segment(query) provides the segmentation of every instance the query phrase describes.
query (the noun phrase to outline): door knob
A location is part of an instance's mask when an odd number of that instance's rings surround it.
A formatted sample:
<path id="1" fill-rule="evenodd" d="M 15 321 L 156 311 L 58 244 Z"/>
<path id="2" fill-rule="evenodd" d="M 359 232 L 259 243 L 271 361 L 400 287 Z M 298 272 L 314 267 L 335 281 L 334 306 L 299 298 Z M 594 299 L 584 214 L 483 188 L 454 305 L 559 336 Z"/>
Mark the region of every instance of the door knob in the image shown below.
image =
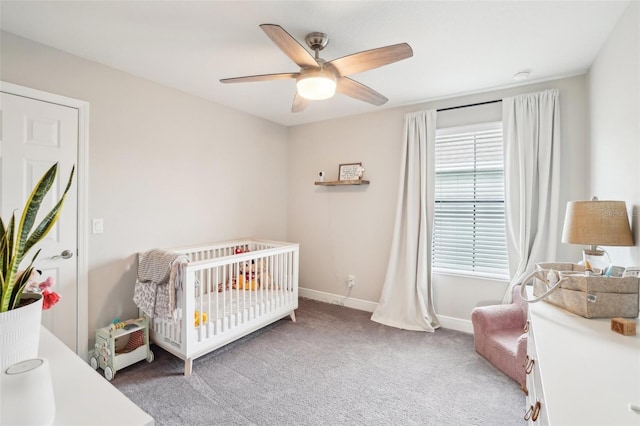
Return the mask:
<path id="1" fill-rule="evenodd" d="M 70 250 L 65 250 L 61 252 L 61 254 L 53 256 L 52 259 L 57 259 L 61 258 L 64 259 L 68 259 L 72 257 L 73 256 L 73 252 Z"/>

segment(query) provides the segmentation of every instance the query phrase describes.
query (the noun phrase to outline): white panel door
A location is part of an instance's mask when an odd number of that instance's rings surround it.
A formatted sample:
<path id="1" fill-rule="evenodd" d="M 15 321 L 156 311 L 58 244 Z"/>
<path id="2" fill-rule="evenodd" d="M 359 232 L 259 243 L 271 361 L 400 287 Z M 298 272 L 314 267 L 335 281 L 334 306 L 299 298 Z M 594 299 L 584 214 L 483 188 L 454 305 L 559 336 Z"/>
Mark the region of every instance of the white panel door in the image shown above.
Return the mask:
<path id="1" fill-rule="evenodd" d="M 55 204 L 63 192 L 71 169 L 77 162 L 78 138 L 78 109 L 5 93 L 0 93 L 0 163 L 1 167 L 0 200 L 0 210 L 3 220 L 7 221 L 13 211 L 18 221 L 31 191 L 45 171 L 55 162 L 59 163 L 57 179 L 41 207 L 37 223 Z M 78 310 L 77 263 L 77 175 L 66 199 L 58 222 L 44 240 L 35 247 L 42 249 L 36 263 L 36 268 L 42 272 L 43 277 L 52 276 L 56 282 L 54 290 L 61 295 L 61 301 L 51 309 L 43 312 L 43 324 L 73 350 L 77 352 L 77 314 Z M 35 250 L 25 256 L 25 265 L 34 256 Z"/>

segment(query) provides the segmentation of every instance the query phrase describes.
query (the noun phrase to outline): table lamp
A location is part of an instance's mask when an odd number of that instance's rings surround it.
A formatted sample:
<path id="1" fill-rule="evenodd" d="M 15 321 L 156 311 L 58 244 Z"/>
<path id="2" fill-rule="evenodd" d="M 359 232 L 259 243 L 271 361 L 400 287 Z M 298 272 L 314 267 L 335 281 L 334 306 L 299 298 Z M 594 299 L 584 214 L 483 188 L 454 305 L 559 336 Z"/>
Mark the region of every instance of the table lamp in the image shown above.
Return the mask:
<path id="1" fill-rule="evenodd" d="M 633 246 L 633 238 L 629 224 L 625 201 L 601 201 L 595 197 L 590 201 L 572 201 L 567 203 L 562 239 L 563 243 L 587 245 L 591 247 L 583 249 L 583 260 L 586 266 L 588 261 L 592 268 L 596 268 L 602 271 L 610 265 L 610 259 L 605 260 L 606 251 L 602 250 L 599 246 Z"/>

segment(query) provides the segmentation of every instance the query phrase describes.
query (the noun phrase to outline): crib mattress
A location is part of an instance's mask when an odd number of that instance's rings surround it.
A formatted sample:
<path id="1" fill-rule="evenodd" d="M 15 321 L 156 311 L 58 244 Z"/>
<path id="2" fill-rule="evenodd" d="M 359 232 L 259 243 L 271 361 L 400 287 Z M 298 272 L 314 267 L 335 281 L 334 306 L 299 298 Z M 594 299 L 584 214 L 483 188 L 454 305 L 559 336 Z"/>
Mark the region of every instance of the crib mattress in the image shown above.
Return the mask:
<path id="1" fill-rule="evenodd" d="M 282 290 L 257 290 L 253 291 L 245 290 L 230 290 L 221 292 L 204 294 L 195 299 L 194 311 L 200 313 L 205 312 L 208 317 L 208 321 L 225 318 L 232 314 L 235 314 L 249 310 L 255 315 L 259 315 L 267 306 L 276 303 L 281 303 L 283 298 L 287 295 L 291 296 L 291 292 Z"/>

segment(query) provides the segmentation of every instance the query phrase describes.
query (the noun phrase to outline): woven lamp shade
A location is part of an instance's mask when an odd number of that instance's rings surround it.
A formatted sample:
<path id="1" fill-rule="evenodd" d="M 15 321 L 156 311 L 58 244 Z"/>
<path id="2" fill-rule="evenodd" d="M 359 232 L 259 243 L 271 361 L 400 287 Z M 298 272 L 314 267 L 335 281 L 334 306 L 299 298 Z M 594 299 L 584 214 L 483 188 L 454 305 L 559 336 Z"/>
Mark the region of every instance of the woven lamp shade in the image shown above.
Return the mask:
<path id="1" fill-rule="evenodd" d="M 625 201 L 614 201 L 594 200 L 592 201 L 574 201 L 567 204 L 562 240 L 563 243 L 579 244 L 595 246 L 634 246 L 633 239 L 629 224 Z"/>

